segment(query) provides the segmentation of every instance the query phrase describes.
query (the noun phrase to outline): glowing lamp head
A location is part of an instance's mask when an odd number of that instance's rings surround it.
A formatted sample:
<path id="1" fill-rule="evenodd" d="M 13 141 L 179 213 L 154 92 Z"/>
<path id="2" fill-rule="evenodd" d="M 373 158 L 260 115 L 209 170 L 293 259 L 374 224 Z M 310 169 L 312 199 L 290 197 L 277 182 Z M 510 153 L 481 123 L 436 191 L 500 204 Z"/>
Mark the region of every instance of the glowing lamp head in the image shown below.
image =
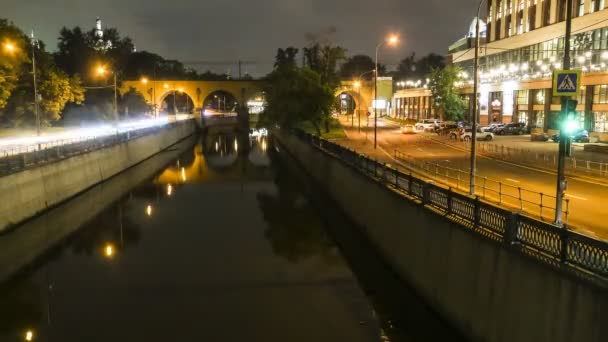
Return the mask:
<path id="1" fill-rule="evenodd" d="M 104 75 L 107 71 L 105 67 L 101 66 L 97 67 L 96 71 L 98 75 Z"/>
<path id="2" fill-rule="evenodd" d="M 182 92 L 183 94 L 184 90 L 183 88 L 179 88 L 178 90 L 181 94 Z"/>
<path id="3" fill-rule="evenodd" d="M 11 42 L 7 42 L 4 44 L 4 48 L 7 52 L 12 54 L 13 53 L 16 51 L 16 46 Z"/>
<path id="4" fill-rule="evenodd" d="M 108 243 L 104 248 L 104 254 L 107 258 L 111 258 L 114 256 L 115 252 L 114 246 L 112 244 Z"/>
<path id="5" fill-rule="evenodd" d="M 147 84 L 148 83 L 148 79 L 144 77 L 141 79 L 141 81 L 143 84 Z"/>
<path id="6" fill-rule="evenodd" d="M 168 89 L 169 87 L 169 85 L 165 83 L 164 85 L 163 83 L 163 87 L 164 89 Z"/>
<path id="7" fill-rule="evenodd" d="M 359 81 L 355 81 L 357 82 L 354 82 L 354 86 L 355 88 L 359 88 L 361 87 L 361 83 Z"/>
<path id="8" fill-rule="evenodd" d="M 398 44 L 399 40 L 398 36 L 394 35 L 392 35 L 388 37 L 387 42 L 389 45 L 393 46 Z"/>

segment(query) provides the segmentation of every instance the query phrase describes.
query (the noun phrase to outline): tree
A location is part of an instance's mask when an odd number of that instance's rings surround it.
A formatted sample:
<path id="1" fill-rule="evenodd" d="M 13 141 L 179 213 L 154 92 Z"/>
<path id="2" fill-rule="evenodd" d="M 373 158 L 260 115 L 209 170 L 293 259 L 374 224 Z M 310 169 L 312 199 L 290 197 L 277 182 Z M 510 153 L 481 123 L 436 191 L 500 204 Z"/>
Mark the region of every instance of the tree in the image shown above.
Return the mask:
<path id="1" fill-rule="evenodd" d="M 394 76 L 399 79 L 420 80 L 425 78 L 433 69 L 445 67 L 445 60 L 443 56 L 432 53 L 419 59 L 416 59 L 416 54 L 412 53 L 411 55 L 402 60 L 398 66 Z"/>
<path id="2" fill-rule="evenodd" d="M 271 74 L 267 76 L 264 88 L 267 104 L 261 118 L 266 124 L 278 124 L 285 128 L 293 127 L 300 122 L 307 121 L 313 125 L 319 135 L 322 121 L 331 111 L 333 103 L 333 91 L 328 85 L 321 82 L 321 78 L 319 74 L 307 67 L 299 68 L 288 63 L 275 69 Z"/>
<path id="3" fill-rule="evenodd" d="M 132 87 L 122 95 L 120 100 L 119 107 L 121 113 L 126 116 L 128 114 L 129 117 L 135 117 L 142 116 L 150 111 L 150 107 L 147 103 L 143 94 L 136 90 L 136 89 Z"/>
<path id="4" fill-rule="evenodd" d="M 35 48 L 37 85 L 38 89 L 38 112 L 42 125 L 47 125 L 52 122 L 59 120 L 62 112 L 68 102 L 80 103 L 84 97 L 84 91 L 78 77 L 70 77 L 56 66 L 52 55 L 45 51 L 45 46 L 40 41 Z M 31 48 L 28 37 L 23 33 L 19 31 L 21 36 L 19 46 L 15 49 L 15 53 L 23 56 L 18 69 L 13 70 L 12 79 L 18 82 L 11 89 L 10 95 L 5 101 L 0 115 L 4 121 L 8 121 L 15 125 L 32 125 L 36 123 L 34 99 L 34 86 L 32 74 L 32 62 L 30 58 Z"/>
<path id="5" fill-rule="evenodd" d="M 356 55 L 347 59 L 347 61 L 341 66 L 340 71 L 340 76 L 344 79 L 350 80 L 357 79 L 363 74 L 368 73 L 364 75 L 364 79 L 369 79 L 373 78 L 373 72 L 372 72 L 375 68 L 375 64 L 374 60 L 370 57 L 366 55 Z M 379 75 L 386 74 L 386 67 L 380 63 L 378 66 Z"/>
<path id="6" fill-rule="evenodd" d="M 19 79 L 19 74 L 22 69 L 24 63 L 28 60 L 27 53 L 29 44 L 27 38 L 20 29 L 11 22 L 5 19 L 0 18 L 0 37 L 2 37 L 0 41 L 0 110 L 6 106 L 9 98 L 14 90 L 17 86 Z"/>
<path id="7" fill-rule="evenodd" d="M 277 54 L 275 58 L 275 68 L 284 67 L 295 67 L 296 63 L 295 58 L 299 50 L 297 48 L 289 47 L 285 49 L 279 48 Z"/>
<path id="8" fill-rule="evenodd" d="M 322 45 L 316 43 L 304 49 L 305 63 L 307 67 L 319 74 L 321 83 L 325 85 L 334 93 L 335 91 L 340 85 L 341 80 L 337 72 L 337 66 L 339 62 L 345 58 L 346 51 L 343 47 L 328 45 L 330 44 Z M 331 109 L 324 113 L 323 120 L 325 124 L 326 133 L 330 131 Z M 331 107 L 335 107 L 335 100 L 334 103 Z"/>
<path id="9" fill-rule="evenodd" d="M 461 70 L 458 66 L 448 65 L 442 69 L 438 68 L 433 69 L 429 75 L 430 81 L 429 87 L 431 91 L 435 108 L 440 114 L 443 120 L 457 121 L 463 119 L 463 117 L 467 103 L 457 92 L 455 84 L 458 81 Z"/>

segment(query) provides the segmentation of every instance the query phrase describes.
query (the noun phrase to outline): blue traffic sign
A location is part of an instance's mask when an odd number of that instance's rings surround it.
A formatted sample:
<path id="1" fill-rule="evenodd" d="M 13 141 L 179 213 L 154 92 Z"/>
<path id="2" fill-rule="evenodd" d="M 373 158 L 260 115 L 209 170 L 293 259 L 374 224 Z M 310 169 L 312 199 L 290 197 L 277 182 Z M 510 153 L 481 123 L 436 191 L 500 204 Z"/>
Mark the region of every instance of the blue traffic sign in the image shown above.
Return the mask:
<path id="1" fill-rule="evenodd" d="M 553 96 L 578 96 L 580 91 L 581 85 L 581 81 L 582 75 L 580 70 L 555 70 L 553 77 Z"/>

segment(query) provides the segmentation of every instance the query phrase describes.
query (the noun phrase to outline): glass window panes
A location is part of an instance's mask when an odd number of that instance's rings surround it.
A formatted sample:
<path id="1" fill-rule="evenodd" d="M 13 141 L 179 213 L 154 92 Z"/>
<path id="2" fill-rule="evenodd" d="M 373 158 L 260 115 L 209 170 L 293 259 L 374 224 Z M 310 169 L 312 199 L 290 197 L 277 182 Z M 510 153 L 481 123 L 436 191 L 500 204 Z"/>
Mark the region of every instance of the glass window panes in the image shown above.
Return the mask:
<path id="1" fill-rule="evenodd" d="M 596 104 L 604 104 L 608 103 L 608 85 L 596 85 L 594 86 L 594 90 L 593 103 Z"/>
<path id="2" fill-rule="evenodd" d="M 517 93 L 517 102 L 515 102 L 519 105 L 525 105 L 529 104 L 529 91 L 527 90 L 518 90 Z"/>
<path id="3" fill-rule="evenodd" d="M 597 132 L 603 133 L 608 132 L 608 112 L 594 112 L 594 131 Z"/>
<path id="4" fill-rule="evenodd" d="M 544 127 L 544 111 L 536 111 L 535 113 L 536 118 L 535 127 L 540 127 L 540 128 Z"/>

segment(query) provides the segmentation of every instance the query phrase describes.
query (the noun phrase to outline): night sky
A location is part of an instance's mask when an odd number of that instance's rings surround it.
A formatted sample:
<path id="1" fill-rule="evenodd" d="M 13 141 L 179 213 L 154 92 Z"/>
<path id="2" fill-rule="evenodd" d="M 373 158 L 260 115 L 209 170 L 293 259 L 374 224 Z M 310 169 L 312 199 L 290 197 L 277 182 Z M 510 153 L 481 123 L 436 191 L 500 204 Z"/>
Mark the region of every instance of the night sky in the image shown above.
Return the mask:
<path id="1" fill-rule="evenodd" d="M 277 48 L 291 45 L 301 47 L 307 44 L 306 34 L 336 30 L 329 38 L 334 42 L 348 49 L 349 55 L 361 53 L 373 55 L 376 44 L 389 32 L 399 32 L 402 42 L 397 49 L 382 51 L 381 62 L 389 64 L 395 63 L 413 51 L 420 55 L 432 52 L 446 54 L 448 45 L 465 35 L 474 16 L 478 0 L 230 0 L 62 0 L 3 0 L 0 16 L 12 20 L 26 32 L 35 31 L 51 50 L 55 49 L 59 29 L 63 26 L 72 27 L 78 25 L 87 29 L 93 28 L 96 16 L 101 17 L 105 26 L 114 27 L 134 40 L 138 49 L 157 53 L 165 57 L 188 61 L 210 61 L 229 62 L 240 60 L 257 62 L 246 67 L 253 75 L 271 66 Z"/>

